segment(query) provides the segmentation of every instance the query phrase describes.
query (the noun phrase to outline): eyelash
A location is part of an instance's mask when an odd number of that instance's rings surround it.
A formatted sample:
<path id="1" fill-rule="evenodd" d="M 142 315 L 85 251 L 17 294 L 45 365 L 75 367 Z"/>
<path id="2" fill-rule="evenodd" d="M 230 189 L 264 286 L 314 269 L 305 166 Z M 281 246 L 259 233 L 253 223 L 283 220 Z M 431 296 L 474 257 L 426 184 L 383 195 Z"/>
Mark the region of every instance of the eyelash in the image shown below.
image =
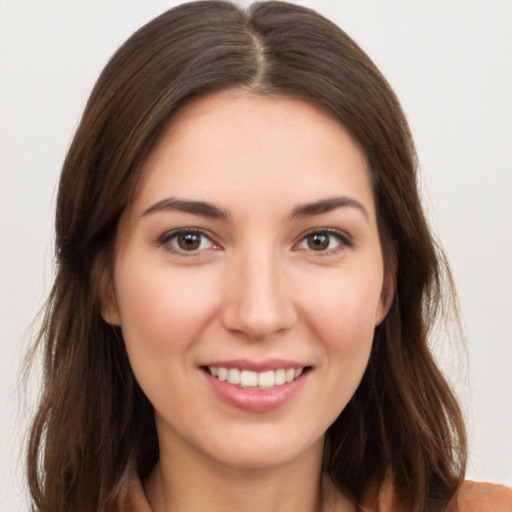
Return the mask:
<path id="1" fill-rule="evenodd" d="M 337 229 L 327 228 L 322 229 L 314 229 L 301 235 L 299 242 L 299 244 L 307 243 L 308 236 L 317 235 L 326 235 L 329 237 L 336 239 L 337 245 L 336 247 L 324 250 L 316 251 L 310 248 L 299 249 L 302 250 L 306 250 L 319 257 L 329 256 L 337 253 L 347 248 L 354 247 L 355 244 L 352 238 L 346 233 Z"/>
<path id="2" fill-rule="evenodd" d="M 220 249 L 220 245 L 216 243 L 211 235 L 207 232 L 201 229 L 193 228 L 180 228 L 163 234 L 157 241 L 159 246 L 165 246 L 166 250 L 184 256 L 194 256 L 205 250 Z M 294 244 L 294 247 L 307 242 L 308 237 L 314 235 L 318 236 L 325 235 L 336 239 L 337 246 L 329 249 L 316 251 L 310 248 L 300 248 L 298 249 L 308 251 L 316 256 L 320 257 L 334 254 L 346 248 L 355 246 L 353 239 L 346 233 L 336 229 L 328 228 L 323 229 L 314 229 L 302 234 L 298 243 Z M 208 240 L 212 247 L 202 249 L 199 247 L 190 251 L 185 250 L 171 245 L 171 241 L 185 235 L 197 235 Z M 330 246 L 331 241 L 327 242 Z"/>
<path id="3" fill-rule="evenodd" d="M 159 246 L 164 246 L 166 250 L 184 256 L 193 256 L 204 250 L 217 249 L 221 247 L 215 242 L 210 234 L 201 229 L 193 228 L 180 228 L 163 234 L 157 241 Z M 197 235 L 209 241 L 212 246 L 205 249 L 197 249 L 189 251 L 171 245 L 171 241 L 178 238 L 180 236 L 185 236 L 187 235 Z"/>

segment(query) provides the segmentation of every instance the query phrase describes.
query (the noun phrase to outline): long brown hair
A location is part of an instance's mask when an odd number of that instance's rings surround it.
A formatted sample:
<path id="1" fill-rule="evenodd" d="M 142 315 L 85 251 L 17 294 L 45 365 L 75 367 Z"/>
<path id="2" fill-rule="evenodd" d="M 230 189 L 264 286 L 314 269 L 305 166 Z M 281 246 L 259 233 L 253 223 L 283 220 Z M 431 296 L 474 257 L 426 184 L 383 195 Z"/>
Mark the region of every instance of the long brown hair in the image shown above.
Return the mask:
<path id="1" fill-rule="evenodd" d="M 426 224 L 417 191 L 415 150 L 406 119 L 392 90 L 374 64 L 347 34 L 312 10 L 282 2 L 258 2 L 245 11 L 227 2 L 201 1 L 172 8 L 137 31 L 113 56 L 95 85 L 63 167 L 57 201 L 56 224 L 57 271 L 38 342 L 44 353 L 44 376 L 41 401 L 31 429 L 28 450 L 28 475 L 34 510 L 46 512 L 114 510 L 128 467 L 133 463 L 144 480 L 158 459 L 158 445 L 152 407 L 139 387 L 130 368 L 120 330 L 107 324 L 100 315 L 99 293 L 111 277 L 113 247 L 119 218 L 131 198 L 147 157 L 175 110 L 200 94 L 228 88 L 241 88 L 257 94 L 277 94 L 302 99 L 332 114 L 363 148 L 370 166 L 381 237 L 388 274 L 396 273 L 396 296 L 387 318 L 376 328 L 370 362 L 355 396 L 327 432 L 325 464 L 333 480 L 360 500 L 367 485 L 391 470 L 396 487 L 410 501 L 410 511 L 438 510 L 453 496 L 464 475 L 466 445 L 463 421 L 454 396 L 435 363 L 428 345 L 428 334 L 437 315 L 444 284 L 451 285 L 448 272 Z"/>

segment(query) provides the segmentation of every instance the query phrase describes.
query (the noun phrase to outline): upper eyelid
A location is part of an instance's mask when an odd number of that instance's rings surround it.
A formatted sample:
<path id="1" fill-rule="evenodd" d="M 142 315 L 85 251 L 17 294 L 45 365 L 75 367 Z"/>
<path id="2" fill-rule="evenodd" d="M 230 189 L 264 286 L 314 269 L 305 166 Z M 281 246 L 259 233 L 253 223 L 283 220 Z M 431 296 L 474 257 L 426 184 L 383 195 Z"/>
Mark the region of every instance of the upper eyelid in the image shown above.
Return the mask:
<path id="1" fill-rule="evenodd" d="M 168 243 L 172 238 L 184 233 L 197 233 L 205 237 L 213 244 L 217 246 L 221 246 L 221 244 L 217 241 L 216 237 L 207 230 L 202 228 L 188 227 L 182 227 L 169 230 L 165 232 L 156 239 L 156 243 L 159 245 L 163 245 Z M 192 255 L 195 251 L 191 251 Z"/>
<path id="2" fill-rule="evenodd" d="M 336 228 L 329 228 L 312 228 L 304 232 L 299 235 L 298 240 L 300 242 L 306 237 L 312 234 L 317 233 L 327 233 L 345 240 L 351 244 L 355 245 L 354 239 L 352 235 L 346 231 Z"/>
<path id="3" fill-rule="evenodd" d="M 197 233 L 202 235 L 214 241 L 214 236 L 207 230 L 203 228 L 189 227 L 183 227 L 181 228 L 177 228 L 169 230 L 164 233 L 158 237 L 159 240 L 168 239 L 174 236 L 178 235 L 182 233 Z"/>

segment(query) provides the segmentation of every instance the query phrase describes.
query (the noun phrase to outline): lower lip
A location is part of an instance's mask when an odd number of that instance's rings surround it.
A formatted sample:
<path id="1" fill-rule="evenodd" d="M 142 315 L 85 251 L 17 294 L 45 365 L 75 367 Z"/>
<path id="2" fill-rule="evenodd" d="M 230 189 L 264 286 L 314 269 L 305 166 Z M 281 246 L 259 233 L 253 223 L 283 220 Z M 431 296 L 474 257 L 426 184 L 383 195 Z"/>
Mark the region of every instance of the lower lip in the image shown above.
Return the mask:
<path id="1" fill-rule="evenodd" d="M 211 387 L 216 395 L 224 402 L 231 406 L 247 412 L 258 413 L 263 413 L 276 410 L 283 406 L 298 394 L 304 384 L 309 372 L 304 373 L 292 382 L 266 389 L 254 388 L 244 388 L 231 384 L 226 381 L 221 381 L 204 370 L 201 370 L 206 377 L 208 383 Z"/>

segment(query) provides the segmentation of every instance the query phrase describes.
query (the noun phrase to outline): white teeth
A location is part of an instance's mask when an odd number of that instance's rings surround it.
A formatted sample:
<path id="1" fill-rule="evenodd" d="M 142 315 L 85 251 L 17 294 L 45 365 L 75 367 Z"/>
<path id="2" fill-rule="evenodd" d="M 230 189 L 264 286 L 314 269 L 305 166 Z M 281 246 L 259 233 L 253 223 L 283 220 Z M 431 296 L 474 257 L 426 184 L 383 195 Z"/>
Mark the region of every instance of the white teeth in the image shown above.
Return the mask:
<path id="1" fill-rule="evenodd" d="M 258 372 L 247 370 L 242 370 L 235 368 L 216 367 L 210 366 L 208 369 L 210 374 L 222 381 L 226 381 L 234 385 L 239 385 L 243 387 L 249 387 L 270 388 L 291 382 L 299 377 L 303 372 L 304 368 L 291 369 L 281 369 Z"/>
<path id="2" fill-rule="evenodd" d="M 240 370 L 233 368 L 228 370 L 227 381 L 232 384 L 238 385 L 241 381 Z"/>
<path id="3" fill-rule="evenodd" d="M 258 386 L 258 373 L 253 371 L 243 370 L 241 371 L 240 380 L 240 384 L 245 387 L 254 387 Z"/>
<path id="4" fill-rule="evenodd" d="M 277 385 L 281 385 L 285 383 L 286 383 L 286 370 L 282 369 L 280 369 L 275 371 L 274 380 L 274 384 Z"/>
<path id="5" fill-rule="evenodd" d="M 269 371 L 263 372 L 259 374 L 259 377 L 258 382 L 260 387 L 273 387 L 275 382 L 274 373 L 275 372 L 271 370 Z"/>

